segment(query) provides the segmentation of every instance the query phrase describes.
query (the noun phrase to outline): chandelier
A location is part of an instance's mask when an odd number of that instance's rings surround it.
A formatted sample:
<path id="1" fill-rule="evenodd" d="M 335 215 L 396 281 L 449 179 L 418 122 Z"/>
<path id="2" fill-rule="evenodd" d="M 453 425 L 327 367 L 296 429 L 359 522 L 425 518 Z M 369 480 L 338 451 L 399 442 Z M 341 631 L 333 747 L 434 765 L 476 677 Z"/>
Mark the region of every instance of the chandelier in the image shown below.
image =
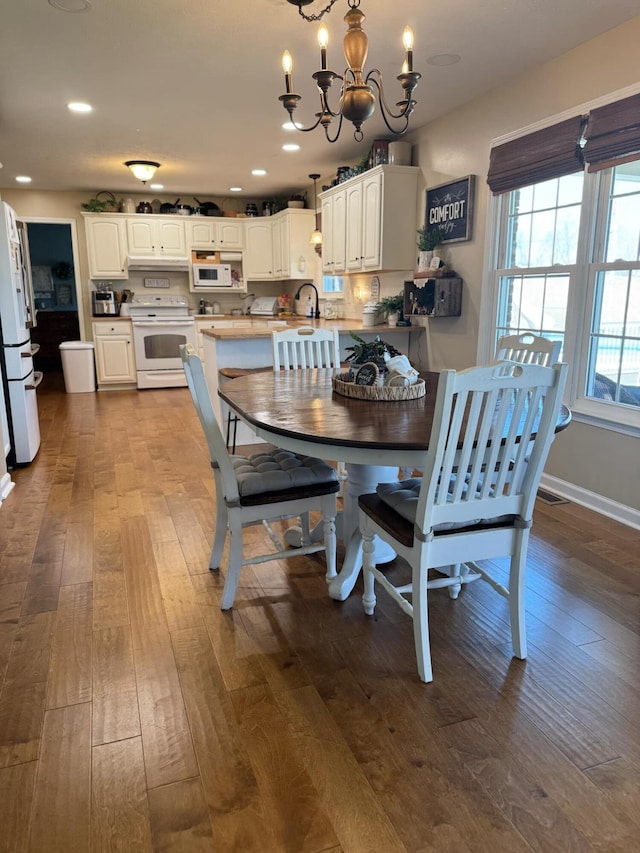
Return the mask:
<path id="1" fill-rule="evenodd" d="M 402 36 L 406 56 L 401 71 L 397 78 L 403 90 L 404 97 L 396 103 L 397 113 L 390 110 L 385 99 L 381 72 L 374 68 L 363 77 L 363 68 L 368 54 L 368 39 L 361 26 L 366 16 L 359 10 L 360 0 L 348 0 L 349 10 L 344 18 L 348 28 L 343 41 L 343 46 L 347 67 L 342 76 L 327 68 L 328 30 L 323 23 L 318 30 L 318 41 L 320 48 L 321 68 L 312 75 L 316 83 L 320 98 L 320 110 L 313 125 L 308 127 L 297 124 L 292 115 L 302 97 L 293 91 L 292 76 L 292 56 L 286 49 L 281 60 L 285 78 L 285 93 L 279 97 L 289 115 L 292 124 L 298 130 L 309 132 L 322 125 L 328 141 L 333 143 L 339 138 L 344 118 L 354 124 L 354 139 L 361 142 L 363 138 L 362 125 L 375 112 L 377 91 L 382 116 L 389 131 L 397 136 L 402 135 L 408 130 L 409 120 L 416 104 L 412 96 L 422 75 L 413 70 L 413 32 L 406 26 Z M 303 14 L 302 7 L 310 4 L 314 0 L 287 0 L 297 7 L 301 16 L 307 21 L 320 20 L 324 14 L 330 11 L 336 0 L 331 0 L 328 6 L 316 16 Z M 341 81 L 339 104 L 334 112 L 329 105 L 328 93 L 335 79 Z M 329 128 L 334 118 L 339 119 L 335 135 L 331 135 Z M 393 127 L 389 121 L 400 121 L 399 126 Z"/>

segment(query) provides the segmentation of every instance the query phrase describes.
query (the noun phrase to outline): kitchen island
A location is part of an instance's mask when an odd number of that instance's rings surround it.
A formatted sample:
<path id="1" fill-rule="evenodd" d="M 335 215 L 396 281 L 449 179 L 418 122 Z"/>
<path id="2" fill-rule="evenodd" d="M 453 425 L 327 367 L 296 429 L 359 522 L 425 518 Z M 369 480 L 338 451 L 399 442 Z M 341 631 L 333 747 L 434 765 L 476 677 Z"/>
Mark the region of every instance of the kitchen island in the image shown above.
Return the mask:
<path id="1" fill-rule="evenodd" d="M 274 328 L 283 328 L 282 322 L 275 324 L 273 320 L 252 318 L 251 324 L 238 325 L 231 328 L 221 326 L 212 318 L 211 327 L 201 328 L 203 347 L 202 352 L 206 379 L 213 405 L 223 430 L 226 426 L 228 411 L 225 403 L 220 400 L 218 393 L 220 369 L 224 367 L 253 368 L 272 365 L 272 347 L 271 336 Z M 363 326 L 362 321 L 355 319 L 327 320 L 311 320 L 296 316 L 286 318 L 286 325 L 294 327 L 307 326 L 326 329 L 335 329 L 339 331 L 341 357 L 343 362 L 348 354 L 347 349 L 355 343 L 350 334 L 354 333 L 369 341 L 373 340 L 377 334 L 408 356 L 413 364 L 420 370 L 429 369 L 426 360 L 426 332 L 423 326 L 398 327 L 391 325 Z M 258 443 L 258 439 L 246 424 L 240 423 L 238 427 L 237 445 Z"/>

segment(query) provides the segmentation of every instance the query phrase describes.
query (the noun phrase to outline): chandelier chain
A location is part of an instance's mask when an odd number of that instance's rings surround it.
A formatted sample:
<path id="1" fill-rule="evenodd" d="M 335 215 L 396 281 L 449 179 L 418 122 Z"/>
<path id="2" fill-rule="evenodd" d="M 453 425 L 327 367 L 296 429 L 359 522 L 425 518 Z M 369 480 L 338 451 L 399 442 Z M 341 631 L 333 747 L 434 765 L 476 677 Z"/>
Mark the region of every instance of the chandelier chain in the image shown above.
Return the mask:
<path id="1" fill-rule="evenodd" d="M 299 14 L 306 22 L 312 22 L 321 20 L 323 16 L 329 12 L 337 1 L 338 0 L 330 0 L 330 1 L 326 8 L 317 14 L 305 14 L 302 9 L 302 5 L 298 5 Z M 348 0 L 348 5 L 352 8 L 357 8 L 360 4 L 360 0 Z"/>

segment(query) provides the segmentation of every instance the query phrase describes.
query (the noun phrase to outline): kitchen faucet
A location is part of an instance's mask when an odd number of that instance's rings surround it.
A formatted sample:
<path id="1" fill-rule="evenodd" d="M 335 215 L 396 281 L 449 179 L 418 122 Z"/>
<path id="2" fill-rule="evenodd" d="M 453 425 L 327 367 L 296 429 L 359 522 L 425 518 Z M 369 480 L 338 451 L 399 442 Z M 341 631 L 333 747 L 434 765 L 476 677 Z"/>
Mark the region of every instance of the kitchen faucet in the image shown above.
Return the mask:
<path id="1" fill-rule="evenodd" d="M 320 319 L 319 302 L 319 296 L 318 291 L 315 285 L 311 283 L 303 283 L 298 289 L 295 295 L 294 299 L 300 301 L 300 294 L 303 288 L 307 286 L 312 288 L 315 292 L 315 319 Z"/>

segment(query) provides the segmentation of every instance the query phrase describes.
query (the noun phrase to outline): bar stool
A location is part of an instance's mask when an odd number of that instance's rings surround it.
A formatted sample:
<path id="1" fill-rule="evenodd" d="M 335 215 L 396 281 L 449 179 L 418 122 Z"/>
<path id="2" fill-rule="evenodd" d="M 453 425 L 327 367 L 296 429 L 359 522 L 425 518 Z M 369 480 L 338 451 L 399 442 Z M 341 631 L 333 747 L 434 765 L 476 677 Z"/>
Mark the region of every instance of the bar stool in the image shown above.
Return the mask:
<path id="1" fill-rule="evenodd" d="M 248 368 L 230 367 L 224 367 L 219 369 L 218 374 L 220 379 L 233 379 L 252 374 L 272 371 L 273 367 L 270 365 L 263 367 Z M 239 418 L 229 410 L 227 415 L 226 438 L 226 443 L 227 449 L 231 449 L 231 453 L 235 454 L 236 447 L 237 427 Z M 233 438 L 231 442 L 231 432 L 233 426 Z"/>

